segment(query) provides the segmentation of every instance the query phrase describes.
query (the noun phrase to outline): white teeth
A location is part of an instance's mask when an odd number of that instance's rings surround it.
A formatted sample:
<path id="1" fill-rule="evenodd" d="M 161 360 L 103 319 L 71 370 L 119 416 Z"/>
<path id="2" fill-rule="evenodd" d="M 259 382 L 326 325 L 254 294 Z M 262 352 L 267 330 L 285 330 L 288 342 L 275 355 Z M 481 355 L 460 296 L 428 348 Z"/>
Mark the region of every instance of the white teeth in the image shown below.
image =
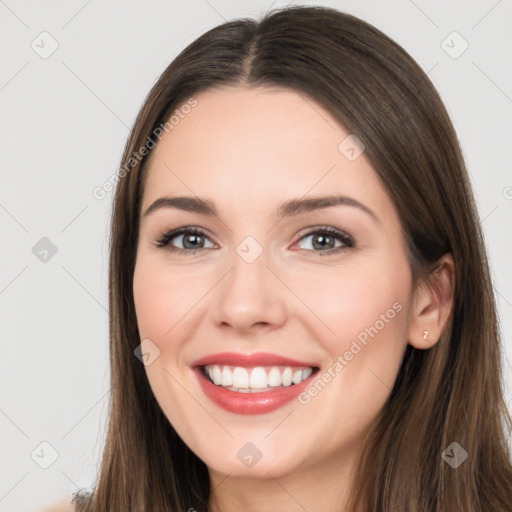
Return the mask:
<path id="1" fill-rule="evenodd" d="M 250 388 L 259 389 L 267 387 L 267 376 L 265 370 L 261 367 L 256 367 L 251 371 L 250 380 Z"/>
<path id="2" fill-rule="evenodd" d="M 222 380 L 221 373 L 219 366 L 215 365 L 214 367 L 213 365 L 213 372 L 212 379 L 214 383 L 214 384 L 219 385 L 221 384 L 221 378 Z"/>
<path id="3" fill-rule="evenodd" d="M 269 388 L 270 387 L 277 387 L 281 386 L 281 373 L 278 367 L 272 367 L 269 373 L 268 374 L 267 380 Z"/>
<path id="4" fill-rule="evenodd" d="M 268 391 L 272 388 L 287 387 L 293 384 L 298 384 L 307 379 L 314 370 L 310 367 L 295 368 L 282 366 L 262 367 L 247 368 L 241 367 L 235 367 L 227 365 L 207 365 L 205 368 L 205 373 L 214 384 L 225 387 L 231 390 L 247 393 L 252 392 Z"/>
<path id="5" fill-rule="evenodd" d="M 222 376 L 221 385 L 224 386 L 232 386 L 233 384 L 233 375 L 231 371 L 230 371 L 228 367 L 224 367 L 222 370 Z"/>
<path id="6" fill-rule="evenodd" d="M 292 383 L 292 379 L 293 375 L 291 367 L 287 367 L 284 371 L 281 377 L 283 386 L 290 386 Z"/>
<path id="7" fill-rule="evenodd" d="M 306 380 L 312 373 L 312 368 L 307 368 L 302 370 L 302 380 Z"/>
<path id="8" fill-rule="evenodd" d="M 232 386 L 238 388 L 249 388 L 249 375 L 247 369 L 240 367 L 235 367 L 233 374 L 233 379 Z"/>

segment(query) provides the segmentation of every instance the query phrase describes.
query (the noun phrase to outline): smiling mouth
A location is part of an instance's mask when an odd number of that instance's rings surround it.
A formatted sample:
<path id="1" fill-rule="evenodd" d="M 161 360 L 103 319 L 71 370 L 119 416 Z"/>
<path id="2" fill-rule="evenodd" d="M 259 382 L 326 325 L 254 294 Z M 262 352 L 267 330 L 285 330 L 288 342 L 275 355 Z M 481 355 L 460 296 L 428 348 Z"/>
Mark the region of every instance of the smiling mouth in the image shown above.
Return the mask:
<path id="1" fill-rule="evenodd" d="M 202 375 L 213 384 L 224 389 L 240 393 L 260 393 L 277 390 L 288 387 L 294 386 L 308 379 L 314 374 L 318 372 L 319 368 L 304 366 L 296 367 L 279 365 L 269 366 L 265 366 L 245 367 L 219 364 L 220 365 L 203 365 L 199 367 Z"/>

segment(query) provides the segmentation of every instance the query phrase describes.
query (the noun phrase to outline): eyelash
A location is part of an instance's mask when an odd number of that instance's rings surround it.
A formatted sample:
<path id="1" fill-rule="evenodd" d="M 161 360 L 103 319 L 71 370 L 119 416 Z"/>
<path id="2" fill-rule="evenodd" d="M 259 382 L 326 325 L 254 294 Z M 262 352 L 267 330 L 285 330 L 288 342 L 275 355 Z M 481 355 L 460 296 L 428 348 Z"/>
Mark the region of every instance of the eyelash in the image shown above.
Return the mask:
<path id="1" fill-rule="evenodd" d="M 314 234 L 319 234 L 331 236 L 341 241 L 343 245 L 335 248 L 323 251 L 318 251 L 307 249 L 300 249 L 301 251 L 314 252 L 318 253 L 320 256 L 336 254 L 343 250 L 356 247 L 355 239 L 343 231 L 327 226 L 322 226 L 304 234 L 300 237 L 299 241 Z M 200 228 L 190 227 L 184 227 L 163 234 L 159 237 L 154 245 L 158 248 L 165 248 L 173 253 L 182 254 L 193 254 L 206 248 L 190 249 L 185 249 L 169 246 L 171 240 L 182 234 L 191 234 L 203 236 L 208 238 L 207 233 Z"/>

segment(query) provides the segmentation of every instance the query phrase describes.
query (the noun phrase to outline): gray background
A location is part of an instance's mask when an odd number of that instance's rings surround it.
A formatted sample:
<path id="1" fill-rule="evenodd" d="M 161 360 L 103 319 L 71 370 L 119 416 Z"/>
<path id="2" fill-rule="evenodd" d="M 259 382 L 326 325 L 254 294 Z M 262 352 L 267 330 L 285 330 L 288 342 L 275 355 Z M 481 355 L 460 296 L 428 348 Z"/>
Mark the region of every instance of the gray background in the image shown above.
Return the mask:
<path id="1" fill-rule="evenodd" d="M 2 232 L 0 306 L 2 334 L 0 427 L 1 431 L 0 511 L 35 511 L 93 482 L 103 442 L 109 390 L 108 359 L 107 272 L 108 228 L 111 194 L 101 201 L 93 197 L 92 190 L 106 181 L 118 167 L 124 143 L 144 97 L 162 71 L 181 49 L 208 29 L 230 18 L 261 15 L 270 5 L 279 6 L 287 2 L 210 0 L 194 0 L 189 2 L 72 0 L 48 2 L 0 0 L 1 52 L 0 101 L 2 106 L 0 217 Z M 510 26 L 512 7 L 511 0 L 453 1 L 398 0 L 382 1 L 301 2 L 326 5 L 342 9 L 372 23 L 404 47 L 428 73 L 445 102 L 460 137 L 470 173 L 489 252 L 505 347 L 506 397 L 512 407 L 512 314 L 511 236 L 512 202 L 511 148 L 512 144 L 512 33 Z"/>

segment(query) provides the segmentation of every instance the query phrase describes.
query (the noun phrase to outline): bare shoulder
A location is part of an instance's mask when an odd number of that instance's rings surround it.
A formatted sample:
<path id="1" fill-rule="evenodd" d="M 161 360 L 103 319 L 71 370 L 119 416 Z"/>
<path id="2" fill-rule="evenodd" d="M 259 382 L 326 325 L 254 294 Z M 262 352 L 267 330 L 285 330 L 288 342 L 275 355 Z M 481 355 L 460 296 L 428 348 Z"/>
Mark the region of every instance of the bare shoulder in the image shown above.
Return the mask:
<path id="1" fill-rule="evenodd" d="M 60 502 L 55 504 L 48 507 L 41 511 L 42 512 L 74 512 L 75 509 L 73 505 L 69 502 L 62 501 Z"/>

